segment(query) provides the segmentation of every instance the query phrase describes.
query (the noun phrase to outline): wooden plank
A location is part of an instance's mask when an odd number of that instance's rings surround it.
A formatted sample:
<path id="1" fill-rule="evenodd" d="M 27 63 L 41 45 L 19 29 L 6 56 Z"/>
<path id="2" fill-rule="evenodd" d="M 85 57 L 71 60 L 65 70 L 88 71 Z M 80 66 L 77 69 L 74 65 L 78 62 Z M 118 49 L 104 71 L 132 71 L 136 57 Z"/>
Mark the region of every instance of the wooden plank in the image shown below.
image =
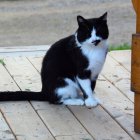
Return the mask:
<path id="1" fill-rule="evenodd" d="M 26 58 L 30 61 L 30 62 L 37 70 L 39 73 L 41 71 L 42 63 L 44 55 L 40 56 L 30 56 Z"/>
<path id="2" fill-rule="evenodd" d="M 36 140 L 40 139 L 44 140 L 48 139 L 49 140 L 54 140 L 53 138 L 45 126 L 36 114 L 36 113 L 30 106 L 29 108 L 30 104 L 26 104 L 27 110 L 27 112 L 25 112 L 20 108 L 17 107 L 17 105 L 16 105 L 16 109 L 19 111 L 10 112 L 10 109 L 6 110 L 5 115 L 10 125 L 15 133 L 17 138 L 20 140 L 25 139 Z M 15 120 L 16 117 L 16 122 Z"/>
<path id="3" fill-rule="evenodd" d="M 134 93 L 130 91 L 130 72 L 129 72 L 122 66 L 116 61 L 111 57 L 108 55 L 103 69 L 101 74 L 104 76 L 114 85 L 128 98 L 133 102 L 134 102 Z"/>
<path id="4" fill-rule="evenodd" d="M 15 135 L 18 137 L 18 140 L 24 140 L 28 139 L 33 140 L 44 139 L 44 140 L 48 139 L 49 140 L 53 140 L 53 138 L 46 127 L 40 119 L 36 113 L 33 109 L 29 102 L 0 102 L 0 108 L 7 121 Z M 0 74 L 5 76 L 1 76 L 0 84 L 1 86 L 1 90 L 19 90 L 19 89 L 10 76 L 4 68 L 0 66 Z M 8 66 L 8 64 L 6 62 L 6 60 L 4 60 L 6 64 L 7 68 Z M 14 67 L 14 64 L 11 66 Z M 4 85 L 7 84 L 6 86 Z"/>
<path id="5" fill-rule="evenodd" d="M 122 127 L 125 130 L 136 140 L 138 140 L 140 139 L 140 135 L 139 135 L 134 132 L 134 127 L 133 129 L 134 123 L 134 106 L 132 102 L 128 99 L 115 87 L 103 77 L 101 76 L 97 83 L 97 85 L 95 91 L 97 94 L 102 103 L 102 105 L 107 111 Z"/>
<path id="6" fill-rule="evenodd" d="M 1 72 L 0 76 L 0 80 L 1 78 L 0 83 L 0 89 L 1 91 L 7 89 L 14 91 L 14 90 L 18 90 L 18 89 L 15 85 L 14 81 L 10 78 L 9 77 L 9 76 L 2 64 L 0 64 L 0 74 Z M 1 112 L 0 115 L 0 139 L 4 140 L 11 139 L 15 140 L 15 138 L 7 124 L 2 116 Z M 0 110 L 3 111 L 2 108 L 3 104 L 2 106 L 2 103 L 0 103 Z M 5 105 L 7 104 L 5 101 Z M 9 80 L 4 80 L 7 79 Z M 11 85 L 10 87 L 8 86 Z"/>
<path id="7" fill-rule="evenodd" d="M 136 12 L 136 33 L 140 33 L 140 1 L 138 0 L 132 0 L 134 8 Z"/>
<path id="8" fill-rule="evenodd" d="M 108 54 L 122 66 L 130 72 L 131 70 L 131 51 L 128 50 L 124 51 L 113 51 Z M 118 80 L 115 84 L 115 86 L 121 90 L 133 103 L 134 101 L 134 94 L 130 89 L 130 77 L 128 79 L 126 78 L 121 79 L 121 77 L 119 77 L 121 80 Z M 114 72 L 113 74 L 111 69 L 111 72 L 110 70 L 107 71 L 112 73 L 112 76 L 115 72 L 113 71 Z M 117 66 L 117 63 L 116 66 L 118 68 L 115 68 L 119 70 L 119 68 L 121 68 Z M 112 68 L 113 67 L 112 64 L 109 66 Z M 106 60 L 109 62 L 110 62 L 110 60 Z M 115 74 L 117 75 L 119 76 L 119 74 Z M 120 70 L 121 72 L 123 69 Z M 109 56 L 108 59 L 110 58 Z M 130 74 L 128 75 L 130 76 Z"/>
<path id="9" fill-rule="evenodd" d="M 37 46 L 19 46 L 13 47 L 15 46 L 11 47 L 0 47 L 0 55 L 1 57 L 10 56 L 10 57 L 13 56 L 13 57 L 18 56 L 32 56 L 39 55 L 37 56 L 44 55 L 45 55 L 46 51 L 50 48 L 50 45 L 39 45 Z"/>
<path id="10" fill-rule="evenodd" d="M 114 59 L 121 65 L 126 68 L 130 73 L 131 69 L 131 51 L 129 50 L 125 50 L 127 51 L 113 51 L 108 54 Z M 126 95 L 130 100 L 134 102 L 134 93 L 130 91 L 130 78 L 128 79 L 122 79 L 119 81 L 115 83 L 115 86 L 120 89 L 123 93 L 127 93 Z M 118 69 L 120 68 L 115 68 Z"/>
<path id="11" fill-rule="evenodd" d="M 140 54 L 140 34 L 135 34 L 134 36 L 133 34 L 132 43 L 132 47 L 133 45 L 132 50 L 132 64 L 131 79 L 131 87 L 132 91 L 140 93 L 140 56 L 139 58 Z"/>
<path id="12" fill-rule="evenodd" d="M 53 105 L 46 102 L 34 102 L 33 104 L 35 108 L 40 115 L 43 120 L 50 130 L 55 137 L 63 135 L 65 136 L 74 135 L 82 135 L 88 137 L 86 136 L 90 137 L 89 135 L 79 122 L 76 119 L 72 114 L 67 108 L 66 106 L 60 105 Z"/>
<path id="13" fill-rule="evenodd" d="M 135 93 L 135 109 L 134 110 L 135 114 L 134 121 L 135 119 L 134 123 L 134 126 L 135 132 L 140 133 L 140 94 Z"/>
<path id="14" fill-rule="evenodd" d="M 121 136 L 124 139 L 131 139 L 119 125 L 112 119 L 111 118 L 101 107 L 93 108 L 95 109 L 90 110 L 84 107 L 77 107 L 73 106 L 75 107 L 70 107 L 70 109 L 81 123 L 83 124 L 93 137 L 95 137 L 95 139 L 119 139 Z M 36 59 L 30 57 L 29 59 L 35 67 L 39 70 L 40 70 L 40 62 L 38 61 L 42 60 L 40 58 L 36 58 Z M 42 106 L 42 110 L 44 110 L 46 108 Z M 38 59 L 35 63 L 34 59 L 35 60 Z M 38 110 L 40 108 L 39 106 Z M 48 114 L 50 113 L 45 113 Z M 49 122 L 51 121 L 46 121 Z M 48 118 L 47 116 L 46 118 Z M 44 116 L 45 118 L 45 115 Z"/>
<path id="15" fill-rule="evenodd" d="M 70 108 L 71 110 L 84 126 L 97 140 L 108 139 L 116 140 L 121 139 L 127 140 L 132 139 L 115 121 L 104 111 L 102 107 L 98 106 L 98 107 L 92 109 L 88 109 L 85 107 L 77 107 L 71 106 Z"/>
<path id="16" fill-rule="evenodd" d="M 140 1 L 138 0 L 132 0 L 136 13 L 136 33 L 138 34 L 133 35 L 132 40 L 132 64 L 131 68 L 132 66 L 131 83 L 131 88 L 135 93 L 135 112 L 134 110 L 135 114 L 134 121 L 135 127 L 134 125 L 135 132 L 140 133 L 140 123 L 139 119 L 140 117 L 140 90 L 139 85 L 140 79 L 136 76 L 140 76 L 138 74 L 140 71 L 140 65 L 139 67 L 140 61 L 139 57 L 140 37 Z"/>
<path id="17" fill-rule="evenodd" d="M 9 127 L 5 121 L 1 113 L 0 114 L 0 140 L 10 140 L 8 139 L 12 140 L 16 140 L 16 139 Z"/>
<path id="18" fill-rule="evenodd" d="M 60 136 L 56 137 L 56 140 L 92 140 L 92 138 L 88 136 L 82 135 L 74 135 L 70 136 Z"/>
<path id="19" fill-rule="evenodd" d="M 133 102 L 134 102 L 134 94 L 130 89 L 130 79 L 123 79 L 114 84 L 123 94 Z"/>
<path id="20" fill-rule="evenodd" d="M 5 47 L 0 47 L 0 54 L 3 53 L 8 53 L 23 52 L 29 52 L 38 51 L 36 52 L 41 51 L 47 51 L 50 47 L 50 45 L 35 45 L 33 46 L 19 46 Z"/>
<path id="21" fill-rule="evenodd" d="M 113 83 L 120 81 L 122 79 L 130 79 L 130 73 L 125 69 L 111 57 L 108 55 L 107 56 L 106 61 L 102 71 L 102 74 L 105 76 Z"/>
<path id="22" fill-rule="evenodd" d="M 137 1 L 137 20 L 136 18 L 137 22 L 136 20 L 137 23 L 136 28 L 136 32 L 139 33 L 140 33 L 140 1 L 138 0 Z"/>
<path id="23" fill-rule="evenodd" d="M 136 12 L 137 12 L 137 0 L 132 0 L 133 6 Z"/>
<path id="24" fill-rule="evenodd" d="M 7 57 L 5 56 L 10 57 L 8 56 L 13 57 L 17 57 L 24 56 L 22 57 L 29 56 L 33 56 L 37 54 L 39 56 L 45 55 L 45 52 L 47 51 L 33 51 L 29 52 L 31 51 L 26 52 L 20 51 L 22 52 L 17 52 L 9 53 L 11 52 L 4 53 L 0 53 L 1 58 L 2 57 Z"/>
<path id="25" fill-rule="evenodd" d="M 140 48 L 140 34 L 135 34 L 134 36 L 133 34 L 132 41 L 132 63 L 131 68 L 132 66 L 131 81 L 131 90 L 135 92 L 135 109 L 134 113 L 135 111 L 134 123 L 135 125 L 134 126 L 135 132 L 140 133 L 140 118 L 139 120 L 140 114 L 140 86 L 139 88 L 140 84 L 140 57 L 139 59 L 140 52 L 139 54 Z"/>
<path id="26" fill-rule="evenodd" d="M 25 57 L 8 57 L 4 59 L 5 65 L 6 63 L 6 68 L 7 68 L 14 79 L 18 84 L 22 90 L 26 90 L 41 91 L 41 81 L 40 76 L 38 72 L 36 70 L 28 61 Z"/>
<path id="27" fill-rule="evenodd" d="M 136 12 L 136 33 L 140 33 L 140 1 L 138 0 L 132 0 L 133 5 Z"/>
<path id="28" fill-rule="evenodd" d="M 111 51 L 109 54 L 110 56 L 114 58 L 118 63 L 119 61 L 119 65 L 120 64 L 124 67 L 130 72 L 131 72 L 131 51 L 130 50 L 127 50 L 123 51 Z"/>
<path id="29" fill-rule="evenodd" d="M 0 80 L 1 78 L 0 83 L 0 90 L 2 91 L 6 91 L 4 90 L 8 91 L 6 90 L 15 91 L 20 89 L 18 88 L 13 80 L 9 75 L 2 64 L 0 64 Z"/>
<path id="30" fill-rule="evenodd" d="M 91 137 L 88 133 L 84 128 L 76 119 L 66 107 L 64 106 L 51 105 L 46 102 L 38 102 L 32 101 L 32 104 L 40 116 L 51 132 L 54 136 L 68 135 L 83 135 L 90 137 Z M 31 90 L 37 91 L 40 90 L 41 86 L 40 76 L 38 72 L 37 71 L 25 57 L 20 57 L 16 58 L 6 58 L 5 61 L 7 69 L 8 69 L 15 80 L 22 90 L 25 90 L 27 87 L 30 91 Z M 44 103 L 44 105 L 42 108 L 42 104 Z M 29 85 L 30 81 L 32 83 Z"/>

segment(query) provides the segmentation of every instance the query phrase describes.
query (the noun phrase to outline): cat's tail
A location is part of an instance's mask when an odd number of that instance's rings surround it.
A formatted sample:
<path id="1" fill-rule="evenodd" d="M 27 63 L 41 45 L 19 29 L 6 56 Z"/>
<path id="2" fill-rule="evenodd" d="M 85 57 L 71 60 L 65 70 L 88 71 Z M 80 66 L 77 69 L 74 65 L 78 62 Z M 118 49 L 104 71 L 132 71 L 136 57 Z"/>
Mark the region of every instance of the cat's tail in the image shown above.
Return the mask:
<path id="1" fill-rule="evenodd" d="M 42 101 L 48 101 L 47 94 L 45 94 L 41 92 L 24 91 L 3 91 L 5 92 L 0 92 L 0 101 L 27 101 L 25 100 L 29 101 L 31 100 Z"/>

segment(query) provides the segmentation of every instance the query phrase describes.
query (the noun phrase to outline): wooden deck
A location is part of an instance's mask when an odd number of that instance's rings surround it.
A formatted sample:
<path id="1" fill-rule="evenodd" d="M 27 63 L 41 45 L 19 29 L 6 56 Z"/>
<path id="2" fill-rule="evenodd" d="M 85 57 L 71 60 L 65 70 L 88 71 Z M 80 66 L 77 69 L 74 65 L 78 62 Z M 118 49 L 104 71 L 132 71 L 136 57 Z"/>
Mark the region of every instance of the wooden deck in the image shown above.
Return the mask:
<path id="1" fill-rule="evenodd" d="M 28 102 L 27 101 L 21 102 L 0 102 L 0 140 L 132 140 L 130 139 L 140 140 L 140 135 L 135 133 L 133 128 L 134 126 L 133 120 L 134 118 L 134 112 L 133 108 L 134 96 L 130 89 L 130 59 L 131 51 L 115 51 L 109 53 L 101 75 L 100 76 L 96 88 L 96 96 L 100 99 L 102 103 L 95 108 L 89 109 L 84 106 L 74 106 L 52 105 L 45 102 L 38 102 L 34 101 Z M 11 53 L 7 51 L 0 53 L 0 59 L 4 60 L 5 65 L 0 64 L 0 91 L 11 90 L 15 91 L 18 90 L 29 90 L 40 91 L 41 87 L 40 74 L 41 63 L 43 55 L 46 52 L 43 50 L 26 52 L 27 56 L 24 56 L 25 53 L 16 50 L 16 52 L 12 51 Z M 18 56 L 14 54 L 22 54 L 22 56 Z"/>

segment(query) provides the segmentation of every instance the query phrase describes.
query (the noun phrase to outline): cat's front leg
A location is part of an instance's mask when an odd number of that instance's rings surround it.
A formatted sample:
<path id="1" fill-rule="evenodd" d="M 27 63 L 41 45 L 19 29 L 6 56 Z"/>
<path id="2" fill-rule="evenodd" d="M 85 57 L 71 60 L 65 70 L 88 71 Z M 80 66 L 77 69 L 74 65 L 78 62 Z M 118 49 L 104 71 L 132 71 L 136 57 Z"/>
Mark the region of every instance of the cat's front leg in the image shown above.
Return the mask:
<path id="1" fill-rule="evenodd" d="M 91 86 L 91 80 L 87 78 L 88 79 L 82 79 L 78 77 L 77 76 L 77 80 L 82 91 L 84 95 L 85 99 L 85 105 L 88 107 L 94 107 L 98 105 L 98 100 L 96 100 L 96 98 L 94 96 Z"/>

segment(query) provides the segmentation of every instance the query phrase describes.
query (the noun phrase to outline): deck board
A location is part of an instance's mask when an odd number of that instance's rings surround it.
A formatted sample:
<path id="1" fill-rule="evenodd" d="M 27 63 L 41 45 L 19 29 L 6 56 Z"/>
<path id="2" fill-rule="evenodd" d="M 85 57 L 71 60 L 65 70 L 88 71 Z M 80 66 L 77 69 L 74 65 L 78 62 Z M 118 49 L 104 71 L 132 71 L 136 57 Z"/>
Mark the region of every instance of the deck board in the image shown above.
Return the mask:
<path id="1" fill-rule="evenodd" d="M 117 88 L 127 97 L 133 102 L 134 102 L 134 96 L 133 92 L 130 91 L 130 72 L 123 67 L 123 66 L 119 64 L 120 63 L 116 61 L 111 57 L 108 54 L 106 62 L 102 71 L 102 75 L 108 80 Z M 113 53 L 111 53 L 112 55 L 113 57 Z M 116 51 L 115 54 L 117 54 Z"/>
<path id="2" fill-rule="evenodd" d="M 6 122 L 1 113 L 0 114 L 0 139 L 3 140 L 8 140 L 8 139 L 12 140 L 16 140 L 15 136 L 14 135 L 9 127 Z"/>
<path id="3" fill-rule="evenodd" d="M 101 98 L 102 104 L 102 105 L 113 118 L 120 124 L 122 128 L 128 132 L 131 136 L 135 138 L 135 134 L 133 128 L 134 111 L 133 113 L 134 106 L 133 103 L 127 98 L 115 87 L 108 81 L 103 78 L 100 78 L 105 80 L 99 80 L 98 82 L 95 90 L 97 94 L 97 98 L 98 96 L 100 100 Z M 128 120 L 126 124 L 125 118 L 126 119 Z M 121 121 L 120 119 L 121 117 Z"/>
<path id="4" fill-rule="evenodd" d="M 26 58 L 26 57 L 8 57 L 4 59 L 5 64 L 6 64 L 5 66 L 8 70 L 13 78 L 21 89 L 24 90 L 29 90 L 40 91 L 41 89 L 41 79 L 39 74 L 36 70 L 29 62 Z"/>
<path id="5" fill-rule="evenodd" d="M 111 139 L 116 139 L 116 140 L 121 138 L 125 140 L 131 140 L 130 136 L 117 124 L 101 106 L 97 106 L 96 108 L 88 109 L 85 107 L 79 107 L 71 106 L 69 107 L 71 110 L 79 120 L 85 127 L 95 138 L 96 140 Z"/>
<path id="6" fill-rule="evenodd" d="M 109 53 L 110 56 L 123 67 L 129 72 L 129 78 L 126 78 L 122 79 L 115 83 L 115 86 L 119 88 L 121 91 L 122 92 L 133 102 L 134 102 L 134 94 L 131 90 L 130 92 L 130 80 L 131 64 L 131 51 L 129 50 L 125 50 L 127 51 L 113 51 Z M 116 66 L 116 69 L 118 69 L 120 68 Z"/>
<path id="7" fill-rule="evenodd" d="M 62 105 L 58 106 L 59 105 L 51 105 L 47 103 L 45 103 L 42 107 L 41 103 L 39 109 L 37 109 L 38 114 L 40 115 L 42 119 L 48 127 L 49 129 L 55 137 L 66 136 L 78 136 L 82 135 L 83 137 L 83 139 L 90 138 L 92 140 L 95 138 L 91 137 L 85 129 L 77 120 L 73 115 L 67 108 L 67 107 Z"/>
<path id="8" fill-rule="evenodd" d="M 96 95 L 101 101 L 101 106 L 95 107 L 97 108 L 87 109 L 86 107 L 72 106 L 67 107 L 62 105 L 60 106 L 55 105 L 51 105 L 45 102 L 37 102 L 33 101 L 29 102 L 0 102 L 0 108 L 3 114 L 6 119 L 6 122 L 0 113 L 0 116 L 2 125 L 0 127 L 0 138 L 7 137 L 3 140 L 8 140 L 9 137 L 14 140 L 15 140 L 14 134 L 18 140 L 36 140 L 40 139 L 45 140 L 54 140 L 52 139 L 61 140 L 91 140 L 108 139 L 115 140 L 122 139 L 126 140 L 133 139 L 138 140 L 140 139 L 140 135 L 135 133 L 133 129 L 133 121 L 134 115 L 133 106 L 133 94 L 130 90 L 130 57 L 131 51 L 115 51 L 110 53 L 109 54 L 101 76 L 100 76 L 95 90 L 97 94 Z M 23 57 L 14 57 L 12 50 L 12 57 L 4 57 L 4 61 L 6 65 L 6 69 L 0 63 L 0 72 L 2 73 L 0 76 L 0 90 L 19 90 L 19 88 L 22 90 L 28 90 L 41 91 L 41 85 L 40 74 L 42 59 L 42 55 L 36 55 Z M 10 135 L 5 133 L 1 133 L 5 128 L 10 131 Z M 15 122 L 15 117 L 17 118 Z"/>
<path id="9" fill-rule="evenodd" d="M 28 102 L 0 102 L 0 108 L 3 114 L 15 135 L 18 140 L 34 140 L 43 139 L 54 140 L 54 139 L 50 133 L 49 131 L 41 120 L 40 118 L 32 107 L 30 103 Z M 1 90 L 20 90 L 12 78 L 15 75 L 9 75 L 5 68 L 5 71 L 1 64 L 0 63 L 1 68 L 0 69 L 1 74 L 5 76 L 1 76 L 1 83 L 0 81 L 1 86 Z M 9 68 L 14 70 L 15 69 L 16 71 L 14 63 L 11 63 L 10 68 L 6 60 L 11 58 L 5 58 L 5 62 L 7 70 Z M 17 77 L 20 77 L 18 76 L 20 75 L 16 74 Z M 7 83 L 6 87 L 5 84 L 5 83 Z M 18 69 L 17 69 L 18 71 L 20 70 Z M 13 59 L 12 57 L 11 59 Z M 15 62 L 14 60 L 13 62 Z"/>
<path id="10" fill-rule="evenodd" d="M 113 51 L 108 54 L 112 57 L 124 67 L 130 72 L 131 72 L 131 51 L 129 50 L 126 50 L 122 51 Z"/>

